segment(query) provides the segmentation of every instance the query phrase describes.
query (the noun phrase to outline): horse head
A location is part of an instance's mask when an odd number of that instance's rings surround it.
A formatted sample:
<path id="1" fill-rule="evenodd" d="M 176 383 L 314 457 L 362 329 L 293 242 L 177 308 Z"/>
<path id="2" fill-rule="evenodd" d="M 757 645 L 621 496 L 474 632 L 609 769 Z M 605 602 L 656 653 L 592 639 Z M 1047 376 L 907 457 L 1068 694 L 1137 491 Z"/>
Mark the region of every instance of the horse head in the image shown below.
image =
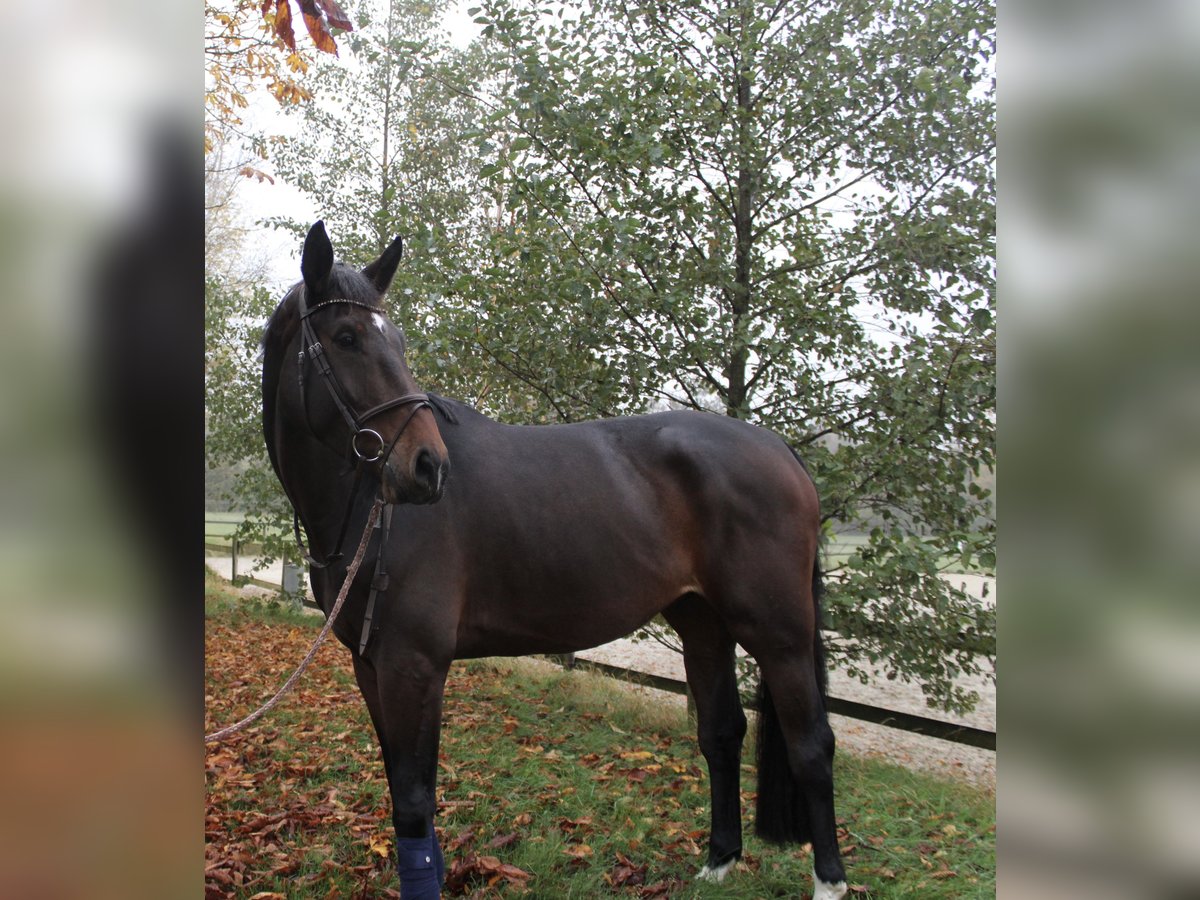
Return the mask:
<path id="1" fill-rule="evenodd" d="M 287 306 L 286 328 L 272 320 L 268 328 L 287 332 L 275 338 L 288 349 L 281 359 L 277 414 L 304 425 L 312 438 L 378 475 L 384 501 L 391 503 L 432 503 L 441 498 L 450 462 L 427 396 L 420 390 L 406 361 L 404 333 L 388 317 L 381 303 L 403 254 L 399 237 L 375 260 L 360 271 L 334 260 L 333 249 L 322 221 L 315 224 L 306 236 L 301 263 L 302 282 L 294 286 L 276 314 L 278 318 Z"/>

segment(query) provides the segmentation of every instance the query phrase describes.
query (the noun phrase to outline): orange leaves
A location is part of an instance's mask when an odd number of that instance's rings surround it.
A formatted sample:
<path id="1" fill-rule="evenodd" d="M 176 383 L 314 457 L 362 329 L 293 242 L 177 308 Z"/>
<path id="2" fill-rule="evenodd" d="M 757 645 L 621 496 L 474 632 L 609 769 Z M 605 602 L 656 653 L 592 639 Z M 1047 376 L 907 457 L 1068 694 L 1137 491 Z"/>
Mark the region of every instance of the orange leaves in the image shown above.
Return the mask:
<path id="1" fill-rule="evenodd" d="M 469 893 L 472 887 L 482 882 L 488 887 L 496 887 L 502 882 L 518 889 L 524 888 L 531 875 L 518 867 L 503 863 L 496 856 L 468 854 L 465 858 L 454 861 L 447 872 L 444 894 L 453 895 Z"/>
<path id="2" fill-rule="evenodd" d="M 244 124 L 238 112 L 248 107 L 247 94 L 257 86 L 263 86 L 281 103 L 299 103 L 312 99 L 311 91 L 294 80 L 307 72 L 308 62 L 297 48 L 291 0 L 237 0 L 230 2 L 205 4 L 205 151 L 210 152 Z M 319 50 L 337 55 L 337 47 L 330 29 L 354 30 L 351 21 L 333 0 L 297 0 L 312 42 Z"/>
<path id="3" fill-rule="evenodd" d="M 592 847 L 584 842 L 579 844 L 571 844 L 563 848 L 562 853 L 577 860 L 583 860 L 592 856 L 594 852 Z"/>
<path id="4" fill-rule="evenodd" d="M 381 833 L 372 838 L 369 843 L 369 851 L 385 859 L 389 859 L 392 853 L 393 841 L 386 833 Z"/>
<path id="5" fill-rule="evenodd" d="M 285 79 L 273 82 L 268 89 L 280 103 L 298 103 L 312 99 L 312 92 L 292 81 Z"/>
<path id="6" fill-rule="evenodd" d="M 331 27 L 347 31 L 353 30 L 353 26 L 346 14 L 334 0 L 315 0 L 315 5 L 319 7 Z M 301 0 L 302 7 L 311 2 L 311 0 Z"/>
<path id="7" fill-rule="evenodd" d="M 206 815 L 205 820 L 206 898 L 261 896 L 265 900 L 280 888 L 275 880 L 295 877 L 303 896 L 325 896 L 330 873 L 355 882 L 374 881 L 371 896 L 379 896 L 394 876 L 390 860 L 391 841 L 383 772 L 361 700 L 352 688 L 353 678 L 346 652 L 331 643 L 322 647 L 295 694 L 286 698 L 274 712 L 230 741 L 205 746 Z M 210 619 L 206 628 L 206 732 L 239 718 L 271 694 L 308 649 L 316 630 L 262 621 L 238 626 Z M 341 854 L 320 846 L 329 835 L 343 836 L 355 845 L 358 866 L 340 865 Z M 364 775 L 353 785 L 337 774 L 350 763 Z M 317 853 L 329 856 L 314 873 L 305 859 Z"/>
<path id="8" fill-rule="evenodd" d="M 275 7 L 275 13 L 272 25 L 275 33 L 291 50 L 295 51 L 295 40 L 289 0 L 277 0 Z M 266 13 L 266 8 L 268 4 L 264 4 L 264 16 Z"/>
<path id="9" fill-rule="evenodd" d="M 315 46 L 323 52 L 337 55 L 337 47 L 330 29 L 353 30 L 353 26 L 345 13 L 334 0 L 297 0 L 305 26 Z M 264 0 L 262 7 L 263 17 L 278 38 L 294 53 L 296 49 L 295 37 L 289 0 L 275 0 L 272 15 L 272 0 Z M 289 65 L 296 69 L 289 57 Z"/>
<path id="10" fill-rule="evenodd" d="M 636 864 L 623 854 L 617 851 L 616 855 L 616 862 L 611 870 L 603 876 L 606 883 L 613 887 L 619 888 L 626 887 L 639 887 L 645 885 L 648 868 L 646 864 Z"/>
<path id="11" fill-rule="evenodd" d="M 559 829 L 568 834 L 573 835 L 578 833 L 581 834 L 591 830 L 593 826 L 593 818 L 590 816 L 584 816 L 575 819 L 565 818 L 561 819 L 558 824 Z"/>
<path id="12" fill-rule="evenodd" d="M 246 165 L 239 170 L 239 175 L 243 177 L 254 178 L 259 182 L 267 181 L 274 185 L 275 180 L 272 176 L 265 172 L 252 166 Z"/>

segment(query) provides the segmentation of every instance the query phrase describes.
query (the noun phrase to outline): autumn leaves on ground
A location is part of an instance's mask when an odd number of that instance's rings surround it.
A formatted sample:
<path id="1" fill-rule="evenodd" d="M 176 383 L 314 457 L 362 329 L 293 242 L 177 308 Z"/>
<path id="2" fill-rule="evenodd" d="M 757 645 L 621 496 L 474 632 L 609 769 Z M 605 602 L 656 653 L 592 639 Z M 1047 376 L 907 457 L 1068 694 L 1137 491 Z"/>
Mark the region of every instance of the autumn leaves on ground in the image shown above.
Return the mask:
<path id="1" fill-rule="evenodd" d="M 563 672 L 538 662 L 486 661 L 454 665 L 447 685 L 439 777 L 438 831 L 447 859 L 446 896 L 594 897 L 800 897 L 811 891 L 809 850 L 766 847 L 750 835 L 754 780 L 748 752 L 742 774 L 747 830 L 745 864 L 721 885 L 697 884 L 708 827 L 707 774 L 683 710 L 631 694 L 600 676 Z M 375 739 L 352 676 L 348 651 L 330 640 L 289 698 L 240 736 L 206 749 L 206 898 L 398 897 L 386 780 Z M 982 897 L 994 895 L 994 796 L 973 789 L 930 780 L 881 763 L 838 757 L 839 838 L 856 897 Z M 320 620 L 255 608 L 211 582 L 206 603 L 206 733 L 240 718 L 273 693 L 310 646 Z"/>

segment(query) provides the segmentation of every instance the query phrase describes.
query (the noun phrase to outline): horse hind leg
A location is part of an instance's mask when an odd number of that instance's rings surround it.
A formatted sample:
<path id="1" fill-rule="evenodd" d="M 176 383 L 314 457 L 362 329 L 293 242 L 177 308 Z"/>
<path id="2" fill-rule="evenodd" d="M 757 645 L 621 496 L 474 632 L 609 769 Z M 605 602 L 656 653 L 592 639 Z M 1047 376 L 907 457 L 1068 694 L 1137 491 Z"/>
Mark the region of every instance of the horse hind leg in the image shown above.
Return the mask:
<path id="1" fill-rule="evenodd" d="M 785 659 L 761 660 L 763 679 L 759 697 L 758 769 L 759 775 L 756 830 L 761 838 L 778 844 L 812 842 L 814 861 L 814 900 L 838 900 L 848 892 L 837 842 L 833 782 L 834 735 L 828 723 L 813 654 L 803 653 Z"/>
<path id="2" fill-rule="evenodd" d="M 711 796 L 711 830 L 707 862 L 699 874 L 700 879 L 722 881 L 742 854 L 742 832 L 740 794 L 740 755 L 747 724 L 737 689 L 733 639 L 706 601 L 696 593 L 678 599 L 663 615 L 682 638 L 687 679 L 695 702 L 700 747 L 709 769 Z"/>

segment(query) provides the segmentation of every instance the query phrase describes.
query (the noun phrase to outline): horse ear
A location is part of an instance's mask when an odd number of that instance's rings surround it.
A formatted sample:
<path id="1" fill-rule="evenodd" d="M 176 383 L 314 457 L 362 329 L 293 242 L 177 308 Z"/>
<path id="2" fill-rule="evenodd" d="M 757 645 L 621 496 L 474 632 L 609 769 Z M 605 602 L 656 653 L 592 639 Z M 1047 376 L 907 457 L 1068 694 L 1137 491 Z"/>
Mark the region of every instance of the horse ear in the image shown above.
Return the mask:
<path id="1" fill-rule="evenodd" d="M 323 221 L 317 221 L 308 232 L 302 252 L 301 271 L 304 282 L 311 296 L 320 293 L 326 285 L 334 263 L 333 249 L 325 228 Z"/>
<path id="2" fill-rule="evenodd" d="M 401 259 L 403 250 L 402 237 L 396 237 L 378 259 L 369 264 L 362 270 L 362 274 L 372 281 L 381 294 L 385 293 L 390 285 Z"/>

